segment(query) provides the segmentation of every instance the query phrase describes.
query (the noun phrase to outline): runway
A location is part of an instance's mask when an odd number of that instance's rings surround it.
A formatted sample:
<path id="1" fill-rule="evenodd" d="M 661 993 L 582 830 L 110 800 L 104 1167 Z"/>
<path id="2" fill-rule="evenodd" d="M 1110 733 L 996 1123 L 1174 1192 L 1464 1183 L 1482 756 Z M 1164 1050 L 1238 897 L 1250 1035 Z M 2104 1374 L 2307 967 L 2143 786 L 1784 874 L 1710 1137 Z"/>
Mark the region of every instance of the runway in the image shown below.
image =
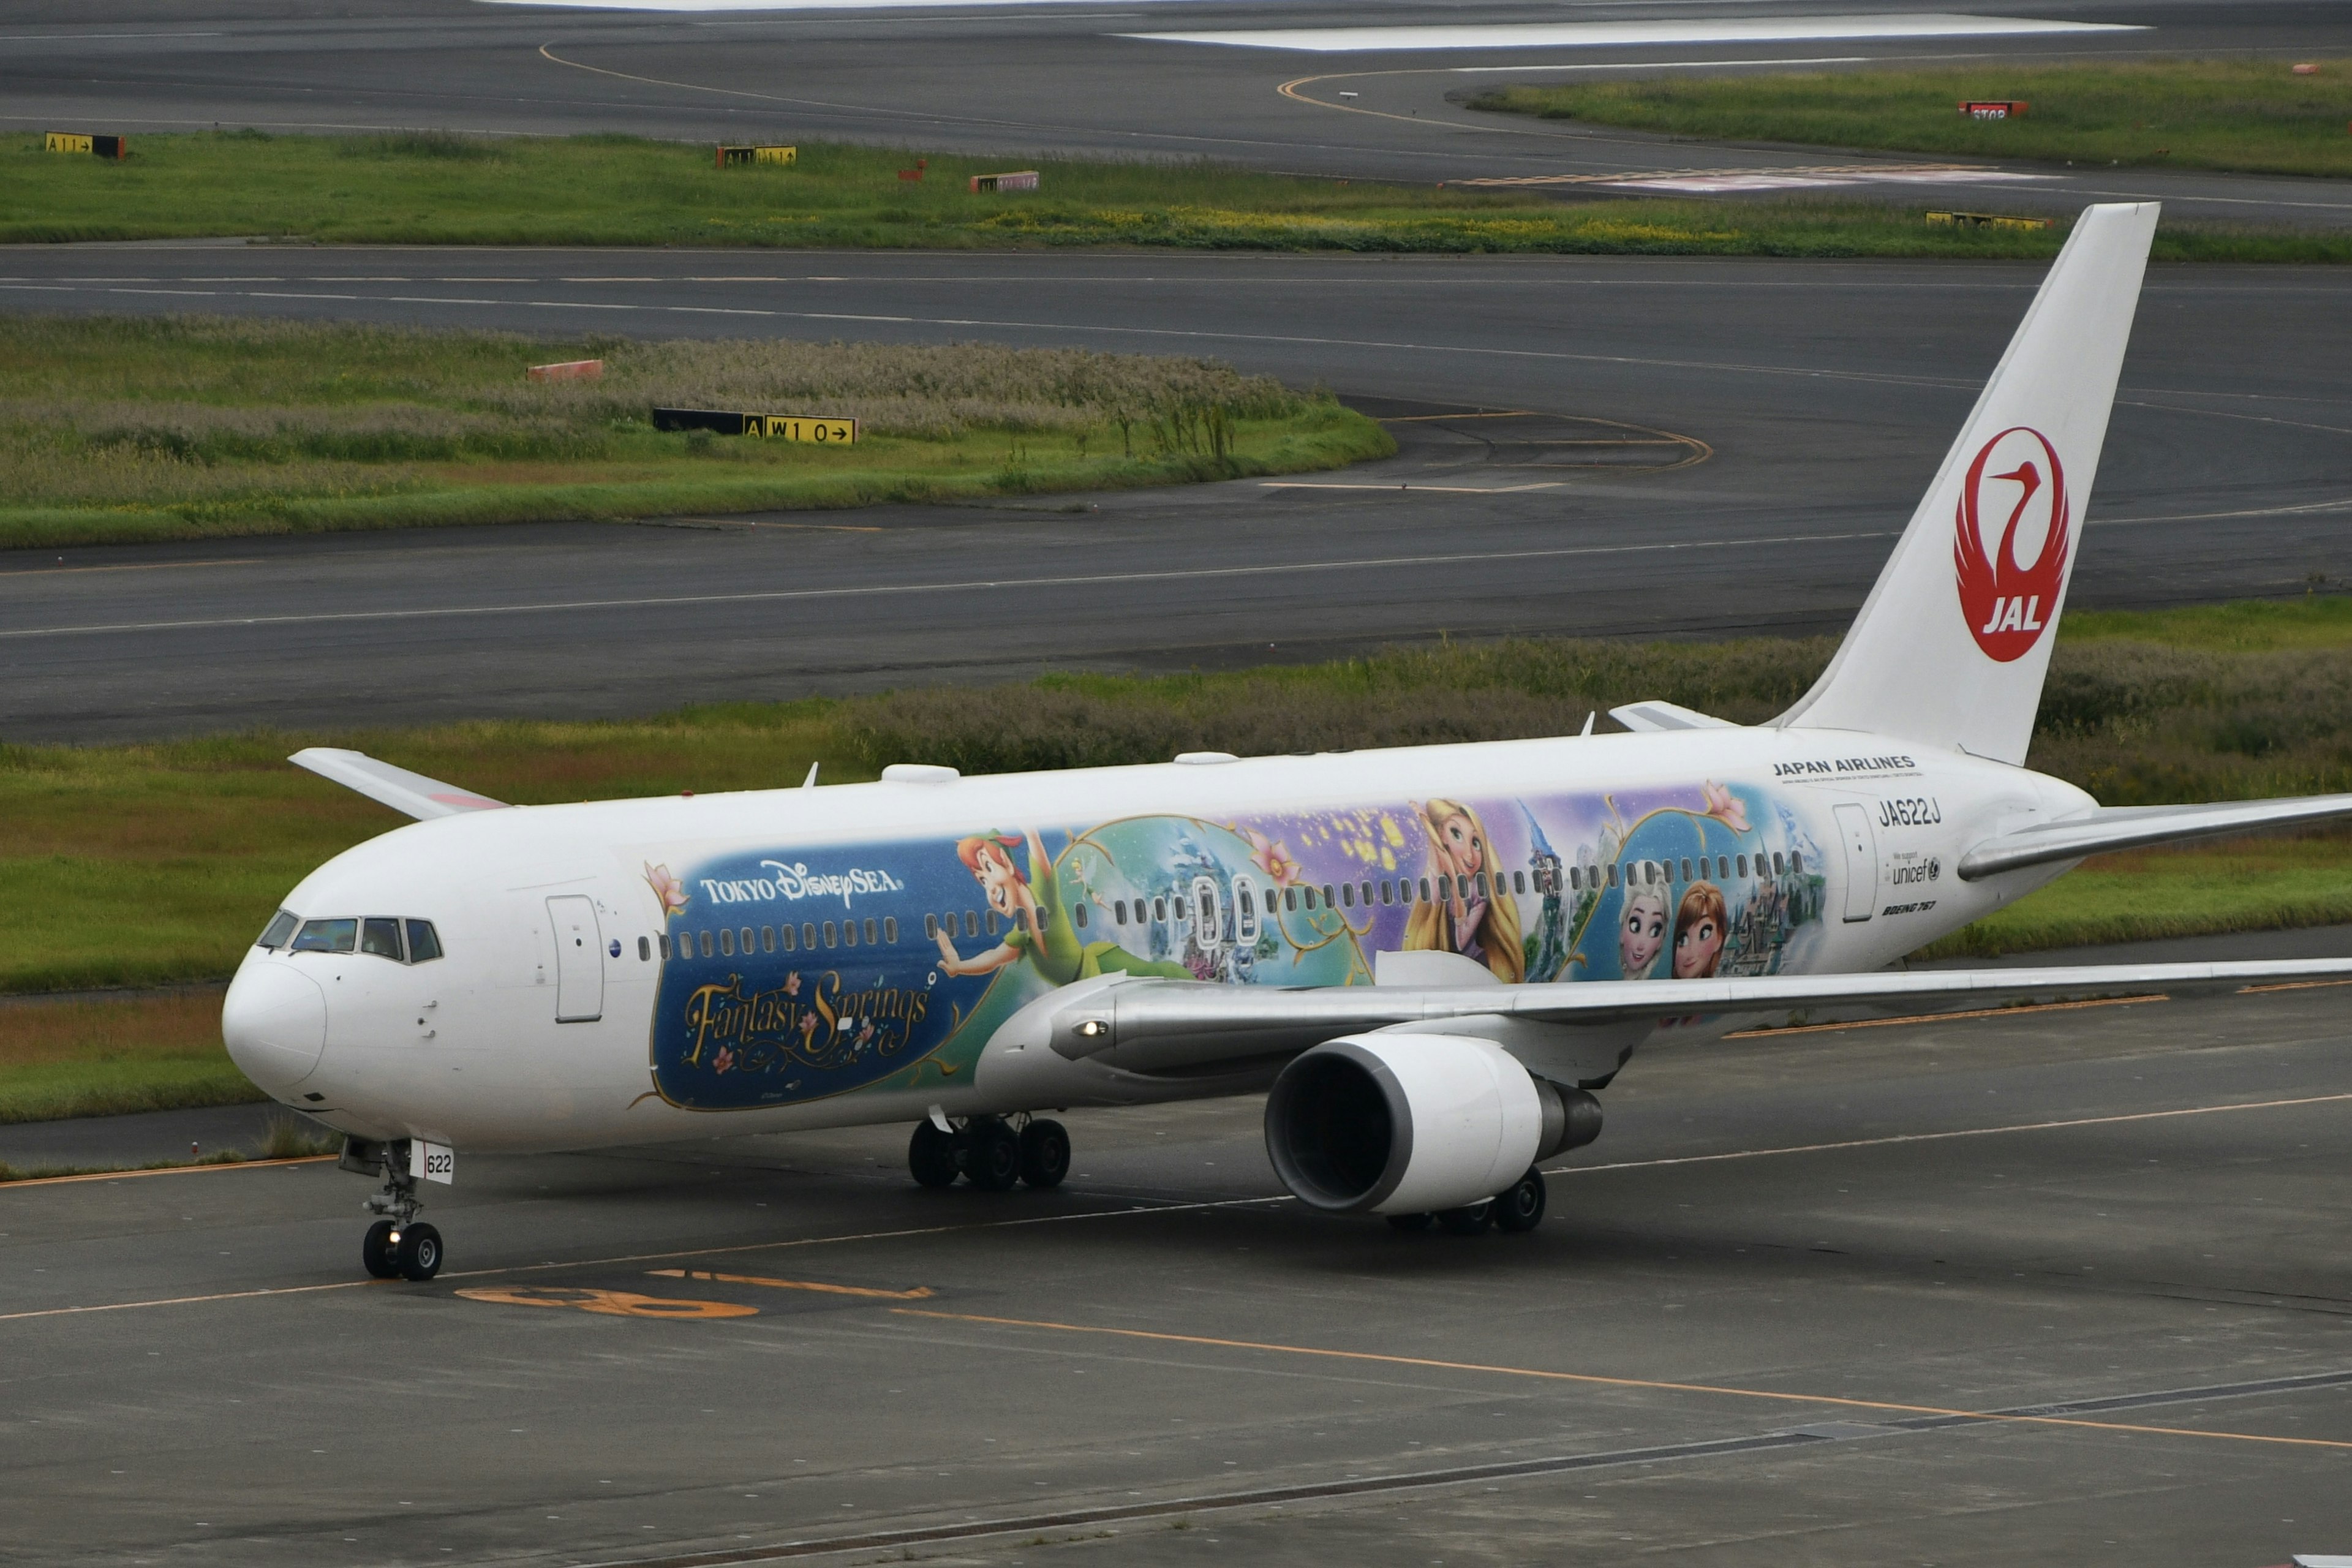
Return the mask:
<path id="1" fill-rule="evenodd" d="M 868 0 L 816 0 L 756 12 L 719 0 L 656 0 L 659 8 L 610 9 L 436 0 L 347 12 L 289 0 L 223 0 L 159 8 L 137 0 L 29 0 L 14 8 L 0 61 L 1 122 L 39 130 L 70 122 L 136 132 L 224 125 L 299 132 L 427 126 L 493 132 L 623 132 L 694 141 L 843 139 L 925 150 L 1196 160 L 1319 175 L 1423 182 L 1491 178 L 1570 181 L 1561 190 L 1626 195 L 1644 177 L 1713 170 L 1809 180 L 1800 190 L 1983 205 L 1990 169 L 2001 206 L 2070 213 L 2091 200 L 2164 199 L 2175 216 L 2336 227 L 2352 220 L 2352 184 L 2155 170 L 2078 169 L 1759 145 L 1722 145 L 1466 111 L 1459 100 L 1489 84 L 1618 73 L 1823 68 L 2164 54 L 2342 54 L 2352 48 L 2352 21 L 2338 7 L 2206 0 L 2084 0 L 2013 11 L 2035 30 L 1979 22 L 1957 32 L 1936 0 L 1848 8 L 1847 26 L 1821 26 L 1820 7 L 1780 2 L 1693 7 L 1555 5 L 1496 0 L 1449 5 L 1140 0 L 873 5 Z M 1402 35 L 1349 43 L 1341 31 L 1401 26 Z M 1294 47 L 1249 47 L 1249 40 L 1293 35 Z"/>
<path id="2" fill-rule="evenodd" d="M 121 740 L 266 724 L 304 729 L 484 715 L 618 716 L 715 701 L 1020 678 L 1054 668 L 1162 670 L 1292 661 L 1450 635 L 1725 636 L 1842 631 L 2039 283 L 2038 266 L 1701 259 L 545 251 L 108 246 L 21 248 L 0 257 L 0 304 L 42 310 L 229 312 L 523 330 L 987 341 L 1213 355 L 1297 384 L 1325 384 L 1392 424 L 1401 457 L 1346 472 L 1153 491 L 618 526 L 451 530 L 25 553 L 0 563 L 0 732 L 16 740 Z M 2150 605 L 2296 592 L 2352 575 L 2344 520 L 2352 508 L 2352 281 L 2337 269 L 2169 267 L 2150 273 L 2099 479 L 2075 605 Z"/>
<path id="3" fill-rule="evenodd" d="M 902 1128 L 524 1161 L 468 1158 L 432 1215 L 451 1240 L 452 1269 L 431 1286 L 354 1282 L 362 1181 L 316 1163 L 0 1189 L 0 1461 L 11 1508 L 11 1562 L 733 1563 L 795 1558 L 955 1563 L 1348 1559 L 1372 1564 L 1622 1561 L 1635 1553 L 1744 1564 L 2086 1559 L 2264 1563 L 2352 1541 L 2343 1215 L 2352 1203 L 2340 989 L 1682 1045 L 1637 1058 L 1608 1094 L 1610 1130 L 1553 1177 L 1551 1217 L 1531 1237 L 1413 1236 L 1300 1213 L 1266 1170 L 1254 1101 L 1072 1116 L 1077 1173 L 1055 1194 L 924 1193 L 900 1173 Z"/>

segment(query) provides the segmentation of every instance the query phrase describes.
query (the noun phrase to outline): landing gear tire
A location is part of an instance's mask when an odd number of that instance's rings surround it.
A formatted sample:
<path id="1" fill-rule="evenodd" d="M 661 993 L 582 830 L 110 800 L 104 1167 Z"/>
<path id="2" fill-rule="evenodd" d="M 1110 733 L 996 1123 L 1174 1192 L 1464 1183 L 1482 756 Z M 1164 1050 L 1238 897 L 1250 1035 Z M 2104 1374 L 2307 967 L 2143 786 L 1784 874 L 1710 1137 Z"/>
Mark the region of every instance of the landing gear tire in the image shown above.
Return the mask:
<path id="1" fill-rule="evenodd" d="M 1020 1132 L 1018 1142 L 1020 1179 L 1033 1189 L 1049 1189 L 1058 1185 L 1066 1175 L 1071 1159 L 1071 1144 L 1066 1130 L 1059 1122 L 1050 1120 L 1032 1120 Z"/>
<path id="2" fill-rule="evenodd" d="M 444 1259 L 443 1245 L 437 1228 L 427 1223 L 413 1223 L 399 1231 L 394 1258 L 399 1274 L 403 1279 L 415 1282 L 429 1281 L 440 1271 Z"/>
<path id="3" fill-rule="evenodd" d="M 1461 1237 L 1474 1237 L 1483 1234 L 1496 1223 L 1496 1202 L 1490 1199 L 1480 1203 L 1439 1212 L 1435 1216 L 1438 1225 L 1446 1234 Z"/>
<path id="4" fill-rule="evenodd" d="M 920 1185 L 929 1188 L 943 1188 L 952 1185 L 959 1174 L 955 1136 L 927 1121 L 917 1124 L 910 1140 L 908 1158 L 910 1173 Z"/>
<path id="5" fill-rule="evenodd" d="M 962 1171 L 973 1186 L 982 1191 L 1002 1192 L 1013 1188 L 1022 1175 L 1022 1147 L 1020 1138 L 1001 1119 L 975 1119 L 967 1131 Z"/>
<path id="6" fill-rule="evenodd" d="M 383 1279 L 397 1278 L 400 1272 L 391 1238 L 396 1234 L 398 1228 L 392 1220 L 378 1220 L 368 1228 L 362 1241 L 362 1262 L 367 1273 L 373 1278 Z"/>
<path id="7" fill-rule="evenodd" d="M 1534 1230 L 1543 1219 L 1547 1205 L 1547 1188 L 1542 1173 L 1531 1168 L 1517 1184 L 1495 1198 L 1491 1205 L 1496 1227 L 1507 1233 L 1520 1234 Z"/>
<path id="8" fill-rule="evenodd" d="M 1417 1233 L 1428 1229 L 1435 1221 L 1435 1215 L 1425 1212 L 1391 1214 L 1385 1216 L 1390 1226 L 1401 1232 Z"/>

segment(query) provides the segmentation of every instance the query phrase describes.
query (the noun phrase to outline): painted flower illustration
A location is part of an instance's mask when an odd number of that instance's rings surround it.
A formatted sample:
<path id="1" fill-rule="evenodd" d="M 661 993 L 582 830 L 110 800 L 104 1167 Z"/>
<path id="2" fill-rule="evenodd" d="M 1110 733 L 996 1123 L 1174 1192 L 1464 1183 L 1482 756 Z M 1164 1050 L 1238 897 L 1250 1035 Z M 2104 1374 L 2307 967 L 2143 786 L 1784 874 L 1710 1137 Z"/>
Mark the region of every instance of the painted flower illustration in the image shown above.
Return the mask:
<path id="1" fill-rule="evenodd" d="M 782 986 L 784 994 L 789 997 L 797 996 L 802 987 L 802 977 L 798 971 L 789 973 Z"/>
<path id="2" fill-rule="evenodd" d="M 645 867 L 646 879 L 660 901 L 664 917 L 684 910 L 689 901 L 683 884 L 665 865 L 657 867 L 646 863 Z"/>
<path id="3" fill-rule="evenodd" d="M 1303 870 L 1285 844 L 1274 841 L 1256 830 L 1244 826 L 1240 831 L 1252 847 L 1251 860 L 1278 887 L 1287 887 L 1299 883 Z"/>
<path id="4" fill-rule="evenodd" d="M 1736 834 L 1744 834 L 1750 830 L 1744 805 L 1727 786 L 1707 780 L 1703 784 L 1703 792 L 1706 805 L 1705 815 L 1721 821 Z"/>
<path id="5" fill-rule="evenodd" d="M 730 1071 L 735 1063 L 735 1055 L 730 1047 L 722 1047 L 714 1058 L 713 1068 L 715 1073 L 723 1074 Z"/>

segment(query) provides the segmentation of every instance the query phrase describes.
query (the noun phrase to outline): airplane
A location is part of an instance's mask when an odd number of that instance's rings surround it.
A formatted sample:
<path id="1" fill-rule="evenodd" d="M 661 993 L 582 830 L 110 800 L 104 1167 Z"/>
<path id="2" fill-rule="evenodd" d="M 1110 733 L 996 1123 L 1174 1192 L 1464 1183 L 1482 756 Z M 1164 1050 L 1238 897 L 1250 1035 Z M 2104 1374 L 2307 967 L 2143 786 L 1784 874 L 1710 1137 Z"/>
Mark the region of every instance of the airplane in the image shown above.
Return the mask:
<path id="1" fill-rule="evenodd" d="M 1624 732 L 1288 756 L 1186 753 L 1167 763 L 980 777 L 912 762 L 859 784 L 530 806 L 506 805 L 349 750 L 307 749 L 289 760 L 417 820 L 335 856 L 296 886 L 236 972 L 222 1014 L 231 1058 L 266 1092 L 343 1133 L 342 1167 L 379 1178 L 362 1256 L 370 1275 L 429 1280 L 446 1259 L 421 1187 L 455 1182 L 457 1153 L 538 1152 L 862 1124 L 910 1123 L 908 1171 L 923 1185 L 1051 1189 L 1070 1168 L 1068 1131 L 1045 1112 L 1262 1092 L 1267 1152 L 1283 1185 L 1308 1208 L 1464 1234 L 1529 1231 L 1547 1208 L 1541 1162 L 1599 1136 L 1602 1092 L 1643 1042 L 1821 1016 L 2352 977 L 2352 960 L 1918 972 L 1886 967 L 2102 852 L 2352 816 L 2352 795 L 2120 810 L 2023 764 L 2084 521 L 2158 209 L 2122 203 L 2084 211 L 1825 673 L 1779 719 L 1744 727 L 1661 700 L 1614 709 Z"/>

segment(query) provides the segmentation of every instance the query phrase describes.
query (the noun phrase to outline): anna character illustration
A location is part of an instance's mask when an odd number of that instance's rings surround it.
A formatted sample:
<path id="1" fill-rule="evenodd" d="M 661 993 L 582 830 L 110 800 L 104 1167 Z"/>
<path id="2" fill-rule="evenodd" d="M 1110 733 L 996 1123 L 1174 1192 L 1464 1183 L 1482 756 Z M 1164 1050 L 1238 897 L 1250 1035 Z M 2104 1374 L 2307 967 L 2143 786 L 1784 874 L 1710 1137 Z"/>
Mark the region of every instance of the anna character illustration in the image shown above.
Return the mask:
<path id="1" fill-rule="evenodd" d="M 1475 812 L 1460 802 L 1433 797 L 1419 811 L 1431 845 L 1430 872 L 1451 890 L 1440 903 L 1416 902 L 1409 915 L 1403 944 L 1405 949 L 1457 952 L 1479 961 L 1506 984 L 1523 980 L 1525 960 L 1517 906 L 1504 889 L 1503 875 L 1494 871 L 1490 839 Z"/>
<path id="2" fill-rule="evenodd" d="M 1726 940 L 1727 929 L 1726 902 L 1720 889 L 1711 882 L 1699 881 L 1689 884 L 1681 900 L 1676 917 L 1673 973 L 1676 979 L 1713 977 Z"/>
<path id="3" fill-rule="evenodd" d="M 1082 943 L 1061 904 L 1061 889 L 1042 840 L 1034 829 L 1026 834 L 1028 866 L 1026 875 L 1014 863 L 1013 852 L 1023 846 L 1023 837 L 996 834 L 964 837 L 957 845 L 958 857 L 979 884 L 990 907 L 1010 925 L 1000 945 L 965 960 L 957 953 L 950 929 L 943 925 L 937 937 L 943 973 L 960 977 L 993 973 L 1026 956 L 1051 984 L 1062 985 L 1106 973 L 1124 973 L 1179 979 L 1193 978 L 1181 964 L 1143 959 L 1108 941 Z"/>
<path id="4" fill-rule="evenodd" d="M 1664 948 L 1668 914 L 1664 893 L 1656 886 L 1628 888 L 1622 908 L 1620 931 L 1620 977 L 1628 980 L 1647 980 Z"/>

